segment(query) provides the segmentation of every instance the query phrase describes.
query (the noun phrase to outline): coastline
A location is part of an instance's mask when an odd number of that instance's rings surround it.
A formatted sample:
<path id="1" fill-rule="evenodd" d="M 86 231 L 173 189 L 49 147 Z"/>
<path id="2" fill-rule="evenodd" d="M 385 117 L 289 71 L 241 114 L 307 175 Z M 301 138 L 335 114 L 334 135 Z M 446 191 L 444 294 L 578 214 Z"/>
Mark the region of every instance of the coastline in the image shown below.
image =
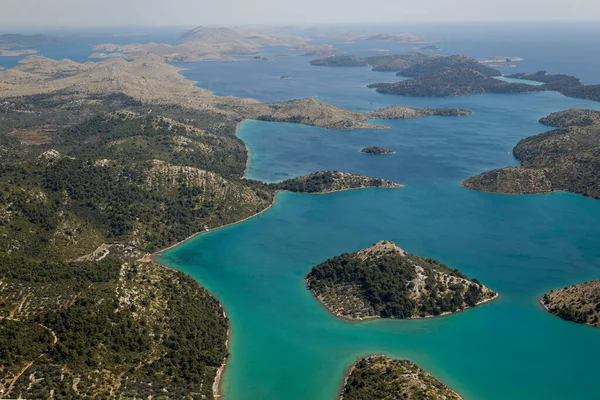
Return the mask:
<path id="1" fill-rule="evenodd" d="M 417 316 L 413 316 L 409 318 L 383 318 L 379 316 L 366 316 L 360 319 L 336 314 L 306 285 L 306 289 L 310 291 L 312 295 L 325 310 L 331 315 L 344 321 L 351 323 L 358 323 L 371 320 L 422 320 L 439 318 L 446 317 L 473 309 L 477 307 L 498 299 L 501 295 L 497 292 L 493 297 L 478 302 L 475 306 L 469 307 L 453 312 L 445 312 L 438 315 L 430 315 L 423 317 Z"/>
<path id="2" fill-rule="evenodd" d="M 218 230 L 241 223 L 258 216 L 262 214 L 270 209 L 275 205 L 277 192 L 276 192 L 272 202 L 269 206 L 257 213 L 256 213 L 238 221 L 233 222 L 213 228 L 197 232 L 186 238 L 166 248 L 162 249 L 150 254 L 148 254 L 138 261 L 148 261 L 152 260 L 162 265 L 156 258 L 156 257 L 185 243 L 189 241 L 202 234 Z"/>

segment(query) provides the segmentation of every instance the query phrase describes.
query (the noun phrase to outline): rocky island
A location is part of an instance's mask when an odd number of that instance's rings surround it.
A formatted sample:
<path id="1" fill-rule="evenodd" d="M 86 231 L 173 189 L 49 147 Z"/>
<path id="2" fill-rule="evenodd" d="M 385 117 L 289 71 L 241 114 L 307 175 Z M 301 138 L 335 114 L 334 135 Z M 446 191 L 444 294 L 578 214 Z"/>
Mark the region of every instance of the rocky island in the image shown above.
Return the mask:
<path id="1" fill-rule="evenodd" d="M 546 310 L 559 317 L 566 320 L 595 327 L 600 328 L 600 281 L 596 280 L 551 291 L 545 294 L 540 301 Z"/>
<path id="2" fill-rule="evenodd" d="M 387 318 L 423 318 L 451 314 L 495 299 L 497 294 L 474 279 L 468 278 L 455 269 L 451 269 L 435 260 L 420 257 L 407 253 L 390 241 L 381 241 L 369 248 L 350 254 L 346 253 L 328 260 L 314 267 L 306 278 L 307 286 L 325 307 L 336 316 L 348 319 Z"/>
<path id="3" fill-rule="evenodd" d="M 303 177 L 286 180 L 280 183 L 269 184 L 269 188 L 276 190 L 295 192 L 312 193 L 328 193 L 347 190 L 369 188 L 401 188 L 402 185 L 386 180 L 377 178 L 371 178 L 359 175 L 336 171 L 319 171 Z"/>
<path id="4" fill-rule="evenodd" d="M 360 360 L 351 367 L 345 380 L 343 390 L 340 396 L 340 400 L 364 400 L 368 399 L 387 400 L 405 399 L 410 400 L 463 400 L 460 395 L 448 388 L 445 384 L 410 361 L 390 359 L 384 355 L 373 355 Z"/>
<path id="5" fill-rule="evenodd" d="M 371 146 L 373 147 L 367 147 L 360 150 L 360 152 L 364 154 L 377 155 L 388 155 L 395 154 L 395 152 L 391 150 L 381 147 L 375 146 Z"/>
<path id="6" fill-rule="evenodd" d="M 514 157 L 522 164 L 520 168 L 510 167 L 489 171 L 468 179 L 461 184 L 465 187 L 485 192 L 515 194 L 531 194 L 548 193 L 556 191 L 566 191 L 600 199 L 600 160 L 597 155 L 600 151 L 600 111 L 573 109 L 555 113 L 540 120 L 541 123 L 558 127 L 558 129 L 521 140 L 513 150 Z"/>

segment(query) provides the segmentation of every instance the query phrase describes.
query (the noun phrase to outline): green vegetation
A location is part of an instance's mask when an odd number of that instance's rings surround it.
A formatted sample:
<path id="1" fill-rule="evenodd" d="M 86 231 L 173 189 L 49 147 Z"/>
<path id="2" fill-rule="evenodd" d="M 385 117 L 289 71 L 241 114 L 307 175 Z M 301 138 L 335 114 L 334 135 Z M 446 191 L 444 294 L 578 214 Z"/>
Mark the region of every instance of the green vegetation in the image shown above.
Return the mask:
<path id="1" fill-rule="evenodd" d="M 567 191 L 595 198 L 600 198 L 600 112 L 591 110 L 579 110 L 576 109 L 555 113 L 539 121 L 545 124 L 558 126 L 558 129 L 521 140 L 514 149 L 513 153 L 522 166 L 521 168 L 510 167 L 498 170 L 489 171 L 468 179 L 462 183 L 465 187 L 486 192 L 524 194 L 548 193 L 555 191 Z"/>
<path id="2" fill-rule="evenodd" d="M 567 96 L 578 98 L 600 101 L 600 85 L 585 85 L 576 77 L 565 75 L 549 75 L 544 71 L 515 74 L 507 77 L 544 82 L 538 86 L 521 83 L 509 83 L 494 78 L 502 75 L 499 71 L 483 64 L 472 58 L 461 55 L 452 56 L 432 56 L 421 59 L 416 58 L 411 60 L 402 68 L 392 68 L 399 76 L 415 78 L 393 83 L 377 83 L 369 85 L 380 93 L 407 96 L 443 97 L 485 93 L 521 93 L 547 91 L 557 91 Z"/>
<path id="3" fill-rule="evenodd" d="M 278 186 L 242 179 L 248 156 L 244 145 L 234 134 L 239 119 L 211 110 L 197 111 L 169 105 L 145 105 L 121 94 L 85 97 L 61 92 L 6 100 L 0 104 L 0 238 L 0 355 L 2 359 L 0 377 L 7 397 L 39 398 L 213 398 L 213 385 L 218 369 L 227 357 L 226 345 L 228 322 L 218 302 L 191 278 L 151 262 L 135 261 L 145 254 L 171 245 L 205 229 L 214 228 L 255 215 L 272 204 L 276 190 L 325 191 L 343 187 L 386 186 L 385 181 L 339 173 L 319 173 Z"/>
<path id="4" fill-rule="evenodd" d="M 342 67 L 354 67 L 367 66 L 368 64 L 367 60 L 363 58 L 352 56 L 342 55 L 334 56 L 321 59 L 315 60 L 310 61 L 310 64 L 316 66 Z"/>
<path id="5" fill-rule="evenodd" d="M 346 55 L 334 56 L 313 60 L 309 64 L 316 66 L 341 67 L 364 66 L 371 65 L 373 71 L 379 71 L 394 72 L 402 70 L 425 60 L 429 57 L 420 53 L 410 53 L 406 54 L 382 55 L 364 58 Z"/>
<path id="6" fill-rule="evenodd" d="M 483 93 L 489 92 L 494 93 L 520 93 L 541 90 L 537 87 L 530 85 L 504 82 L 493 77 L 501 76 L 500 72 L 483 64 L 472 58 L 460 55 L 452 56 L 433 56 L 396 73 L 400 76 L 411 77 L 415 78 L 394 83 L 379 83 L 368 86 L 377 89 L 379 93 L 409 96 L 441 97 Z"/>
<path id="7" fill-rule="evenodd" d="M 401 185 L 385 180 L 377 178 L 371 178 L 359 175 L 336 171 L 319 171 L 303 177 L 290 179 L 282 182 L 268 185 L 271 189 L 295 192 L 312 193 L 324 193 L 343 190 L 366 188 L 400 188 Z"/>
<path id="8" fill-rule="evenodd" d="M 600 328 L 600 281 L 592 281 L 551 291 L 543 296 L 541 300 L 542 305 L 551 313 L 565 320 L 588 325 Z"/>
<path id="9" fill-rule="evenodd" d="M 158 397 L 164 399 L 166 393 L 173 398 L 212 398 L 211 386 L 217 370 L 226 356 L 227 321 L 218 302 L 191 278 L 153 263 L 124 262 L 110 257 L 101 261 L 75 262 L 47 262 L 16 257 L 0 259 L 0 275 L 4 284 L 0 292 L 2 300 L 0 307 L 2 315 L 12 319 L 0 321 L 0 330 L 10 336 L 10 344 L 0 341 L 0 351 L 3 360 L 13 360 L 5 367 L 12 371 L 4 376 L 5 385 L 12 385 L 11 397 L 50 398 L 50 391 L 60 398 Z"/>
<path id="10" fill-rule="evenodd" d="M 307 283 L 310 289 L 329 310 L 342 317 L 359 319 L 375 317 L 390 318 L 413 318 L 433 316 L 454 312 L 479 304 L 497 295 L 474 279 L 469 279 L 457 270 L 453 270 L 435 260 L 423 258 L 409 254 L 390 242 L 383 241 L 367 249 L 351 254 L 346 253 L 328 260 L 314 267 L 307 277 Z"/>
<path id="11" fill-rule="evenodd" d="M 547 90 L 558 91 L 566 96 L 585 99 L 589 100 L 600 101 L 600 85 L 584 85 L 580 79 L 575 77 L 563 74 L 558 74 L 554 75 L 548 74 L 545 70 L 532 73 L 521 73 L 510 75 L 507 77 L 512 78 L 536 81 L 545 83 L 541 86 Z"/>
<path id="12" fill-rule="evenodd" d="M 390 359 L 382 355 L 363 358 L 353 366 L 346 380 L 340 399 L 345 400 L 394 400 L 398 399 L 417 400 L 462 400 L 462 398 L 443 383 L 410 361 Z"/>

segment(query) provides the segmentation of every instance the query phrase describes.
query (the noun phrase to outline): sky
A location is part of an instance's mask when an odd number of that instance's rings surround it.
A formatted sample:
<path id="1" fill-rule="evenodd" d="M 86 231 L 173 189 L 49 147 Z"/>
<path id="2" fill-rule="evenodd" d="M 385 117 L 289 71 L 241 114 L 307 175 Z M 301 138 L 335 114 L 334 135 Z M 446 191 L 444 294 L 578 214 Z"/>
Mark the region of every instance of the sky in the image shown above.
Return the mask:
<path id="1" fill-rule="evenodd" d="M 282 24 L 339 23 L 454 21 L 600 20 L 600 0 L 378 0 L 0 0 L 0 27 L 14 26 L 31 28 L 46 27 L 137 25 L 188 26 L 197 25 Z"/>

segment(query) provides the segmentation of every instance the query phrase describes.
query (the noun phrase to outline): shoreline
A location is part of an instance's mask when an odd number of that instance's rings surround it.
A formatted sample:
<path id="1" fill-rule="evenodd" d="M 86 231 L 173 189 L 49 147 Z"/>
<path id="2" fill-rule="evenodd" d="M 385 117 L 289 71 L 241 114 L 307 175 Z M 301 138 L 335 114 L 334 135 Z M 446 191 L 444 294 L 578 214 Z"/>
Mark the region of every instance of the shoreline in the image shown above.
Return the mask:
<path id="1" fill-rule="evenodd" d="M 140 260 L 152 260 L 162 265 L 164 265 L 157 260 L 156 261 L 156 257 L 185 243 L 189 241 L 202 234 L 218 230 L 235 225 L 241 223 L 258 216 L 262 214 L 270 209 L 275 205 L 277 192 L 276 192 L 274 196 L 273 200 L 269 206 L 259 212 L 244 218 L 240 220 L 216 227 L 197 232 L 186 238 L 168 247 L 146 255 Z"/>
<path id="2" fill-rule="evenodd" d="M 473 309 L 477 307 L 498 299 L 501 295 L 497 292 L 493 297 L 478 302 L 475 306 L 464 308 L 460 310 L 452 312 L 445 312 L 438 315 L 430 315 L 423 317 L 417 316 L 413 316 L 409 318 L 383 318 L 379 316 L 366 316 L 361 319 L 345 316 L 335 314 L 306 284 L 306 289 L 310 291 L 314 299 L 332 316 L 349 323 L 359 323 L 371 320 L 425 320 L 446 317 Z"/>

